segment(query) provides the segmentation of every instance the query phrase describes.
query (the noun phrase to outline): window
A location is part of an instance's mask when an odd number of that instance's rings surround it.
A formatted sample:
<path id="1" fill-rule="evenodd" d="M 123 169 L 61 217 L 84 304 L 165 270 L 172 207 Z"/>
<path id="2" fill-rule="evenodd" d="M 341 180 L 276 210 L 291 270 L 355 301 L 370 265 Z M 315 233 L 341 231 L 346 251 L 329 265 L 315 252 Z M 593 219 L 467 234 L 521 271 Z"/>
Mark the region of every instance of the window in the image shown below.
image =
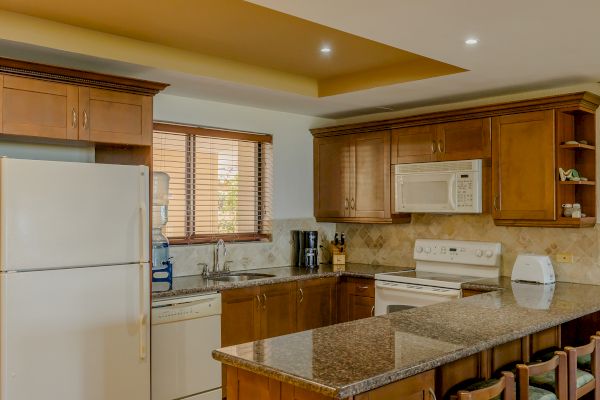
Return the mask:
<path id="1" fill-rule="evenodd" d="M 153 167 L 155 171 L 165 172 L 170 176 L 169 191 L 168 222 L 165 229 L 165 233 L 172 244 L 210 243 L 222 238 L 228 241 L 250 241 L 269 240 L 271 235 L 272 159 L 272 136 L 164 123 L 155 123 L 153 141 Z"/>

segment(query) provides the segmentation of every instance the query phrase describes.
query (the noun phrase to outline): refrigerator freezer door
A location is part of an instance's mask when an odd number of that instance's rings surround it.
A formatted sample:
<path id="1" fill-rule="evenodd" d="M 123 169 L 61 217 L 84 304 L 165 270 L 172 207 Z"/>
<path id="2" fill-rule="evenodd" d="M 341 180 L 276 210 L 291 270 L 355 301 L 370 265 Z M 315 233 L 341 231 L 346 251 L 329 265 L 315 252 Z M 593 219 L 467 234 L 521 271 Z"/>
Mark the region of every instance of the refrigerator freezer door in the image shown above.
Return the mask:
<path id="1" fill-rule="evenodd" d="M 128 265 L 10 273 L 0 273 L 0 400 L 60 399 L 65 400 L 150 400 L 149 323 L 149 264 Z"/>
<path id="2" fill-rule="evenodd" d="M 148 200 L 148 167 L 27 160 L 1 158 L 0 163 L 1 206 L 0 223 L 0 269 L 5 271 L 59 268 L 79 266 L 106 265 L 147 262 L 149 253 Z"/>

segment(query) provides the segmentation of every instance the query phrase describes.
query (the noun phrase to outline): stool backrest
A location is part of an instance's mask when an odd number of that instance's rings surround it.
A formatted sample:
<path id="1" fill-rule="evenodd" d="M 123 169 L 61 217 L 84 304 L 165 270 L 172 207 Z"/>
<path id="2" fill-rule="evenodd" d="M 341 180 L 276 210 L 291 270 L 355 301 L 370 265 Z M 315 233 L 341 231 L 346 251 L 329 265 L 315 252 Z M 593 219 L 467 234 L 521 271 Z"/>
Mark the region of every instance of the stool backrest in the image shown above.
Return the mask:
<path id="1" fill-rule="evenodd" d="M 457 395 L 459 400 L 491 400 L 502 394 L 502 400 L 515 400 L 515 395 L 516 395 L 514 374 L 511 372 L 502 372 L 502 376 L 496 384 L 484 388 L 471 391 L 459 391 Z"/>
<path id="2" fill-rule="evenodd" d="M 558 400 L 567 400 L 568 396 L 567 375 L 567 356 L 565 352 L 561 351 L 556 351 L 554 356 L 550 360 L 529 365 L 521 364 L 517 364 L 517 370 L 518 396 L 520 400 L 527 400 L 529 397 L 529 377 L 539 375 L 555 370 L 556 394 Z"/>

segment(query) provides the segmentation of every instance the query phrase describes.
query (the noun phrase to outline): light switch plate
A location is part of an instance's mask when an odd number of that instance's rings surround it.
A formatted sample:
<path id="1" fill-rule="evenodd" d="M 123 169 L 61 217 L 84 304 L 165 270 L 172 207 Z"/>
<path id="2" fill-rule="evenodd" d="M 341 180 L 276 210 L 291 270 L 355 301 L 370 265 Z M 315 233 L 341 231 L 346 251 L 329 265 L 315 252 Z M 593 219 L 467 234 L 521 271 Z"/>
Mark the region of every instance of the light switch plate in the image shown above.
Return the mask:
<path id="1" fill-rule="evenodd" d="M 563 263 L 572 264 L 573 262 L 573 254 L 567 253 L 560 253 L 556 255 L 556 261 L 559 263 Z"/>

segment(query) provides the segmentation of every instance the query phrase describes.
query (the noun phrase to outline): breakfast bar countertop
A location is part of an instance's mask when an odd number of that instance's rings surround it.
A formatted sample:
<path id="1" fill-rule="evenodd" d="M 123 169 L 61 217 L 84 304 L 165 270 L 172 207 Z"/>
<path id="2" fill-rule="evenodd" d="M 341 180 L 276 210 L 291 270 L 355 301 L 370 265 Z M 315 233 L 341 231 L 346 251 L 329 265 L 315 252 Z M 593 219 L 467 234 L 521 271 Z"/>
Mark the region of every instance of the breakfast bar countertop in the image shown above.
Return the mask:
<path id="1" fill-rule="evenodd" d="M 513 286 L 509 278 L 475 281 L 463 287 L 489 292 L 452 301 L 359 320 L 225 348 L 214 351 L 212 356 L 218 361 L 334 398 L 347 398 L 437 367 L 496 346 L 595 312 L 600 311 L 600 286 L 565 283 L 556 283 L 547 309 L 537 309 L 541 304 L 531 300 L 531 286 Z"/>
<path id="2" fill-rule="evenodd" d="M 373 278 L 378 273 L 412 270 L 413 268 L 352 263 L 348 263 L 337 268 L 330 264 L 321 264 L 319 268 L 309 269 L 302 267 L 282 267 L 254 269 L 233 272 L 245 272 L 275 275 L 271 277 L 235 282 L 228 282 L 209 280 L 200 275 L 174 277 L 172 289 L 164 292 L 155 292 L 151 295 L 153 300 L 162 300 L 204 293 L 221 291 L 230 289 L 263 285 L 318 278 L 341 276 L 346 276 L 364 278 Z"/>

